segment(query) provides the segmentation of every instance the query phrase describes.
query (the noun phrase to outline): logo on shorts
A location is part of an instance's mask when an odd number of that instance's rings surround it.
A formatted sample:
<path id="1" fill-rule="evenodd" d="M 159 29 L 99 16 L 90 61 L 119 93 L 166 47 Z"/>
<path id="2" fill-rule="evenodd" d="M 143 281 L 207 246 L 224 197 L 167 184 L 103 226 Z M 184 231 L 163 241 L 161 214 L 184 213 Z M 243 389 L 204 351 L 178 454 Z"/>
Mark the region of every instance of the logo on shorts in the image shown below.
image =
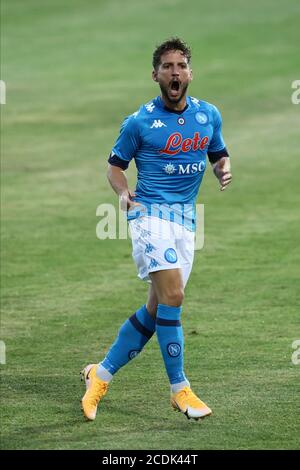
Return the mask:
<path id="1" fill-rule="evenodd" d="M 148 269 L 152 269 L 155 268 L 160 265 L 158 261 L 153 258 L 151 258 L 150 265 L 149 263 Z"/>
<path id="2" fill-rule="evenodd" d="M 181 348 L 180 344 L 176 343 L 169 343 L 167 346 L 167 350 L 169 355 L 172 357 L 177 357 L 179 356 L 181 352 Z"/>
<path id="3" fill-rule="evenodd" d="M 166 261 L 170 263 L 176 263 L 177 261 L 177 254 L 174 248 L 169 248 L 165 251 L 164 256 Z"/>
<path id="4" fill-rule="evenodd" d="M 207 115 L 203 112 L 198 112 L 197 114 L 196 112 L 195 118 L 199 124 L 204 125 L 208 123 L 208 119 L 209 120 Z"/>
<path id="5" fill-rule="evenodd" d="M 146 247 L 144 253 L 146 254 L 150 254 L 153 250 L 157 250 L 156 249 L 151 243 L 147 243 L 149 244 L 146 244 Z"/>
<path id="6" fill-rule="evenodd" d="M 129 359 L 130 360 L 136 357 L 140 352 L 140 350 L 133 350 L 129 351 L 128 355 Z"/>
<path id="7" fill-rule="evenodd" d="M 141 231 L 141 235 L 139 235 L 143 238 L 146 238 L 151 235 L 151 232 L 149 230 L 143 229 Z"/>

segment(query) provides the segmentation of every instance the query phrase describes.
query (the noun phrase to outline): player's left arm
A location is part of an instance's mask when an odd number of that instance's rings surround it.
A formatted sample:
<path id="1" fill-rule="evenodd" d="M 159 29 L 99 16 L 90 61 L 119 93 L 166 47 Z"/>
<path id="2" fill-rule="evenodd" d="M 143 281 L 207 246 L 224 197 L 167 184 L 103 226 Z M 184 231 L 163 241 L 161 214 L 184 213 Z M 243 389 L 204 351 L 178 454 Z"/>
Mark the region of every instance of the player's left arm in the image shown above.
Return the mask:
<path id="1" fill-rule="evenodd" d="M 231 182 L 232 180 L 231 167 L 230 160 L 229 156 L 222 156 L 217 162 L 212 164 L 213 170 L 215 175 L 219 181 L 220 185 L 220 191 L 224 191 Z"/>
<path id="2" fill-rule="evenodd" d="M 214 130 L 212 138 L 207 151 L 208 157 L 213 169 L 214 173 L 220 184 L 220 190 L 224 191 L 231 182 L 232 180 L 231 167 L 230 158 L 227 150 L 225 144 L 222 134 L 222 120 L 221 115 L 218 109 L 214 105 L 213 110 L 214 126 Z"/>

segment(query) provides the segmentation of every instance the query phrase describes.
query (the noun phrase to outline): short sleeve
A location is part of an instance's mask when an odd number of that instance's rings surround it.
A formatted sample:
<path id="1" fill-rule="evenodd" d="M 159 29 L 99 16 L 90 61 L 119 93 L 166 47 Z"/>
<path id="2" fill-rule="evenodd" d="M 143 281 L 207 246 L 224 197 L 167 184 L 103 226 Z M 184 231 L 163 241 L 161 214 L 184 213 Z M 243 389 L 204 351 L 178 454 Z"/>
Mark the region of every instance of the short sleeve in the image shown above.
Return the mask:
<path id="1" fill-rule="evenodd" d="M 138 126 L 137 120 L 135 115 L 131 115 L 124 120 L 121 126 L 119 135 L 112 150 L 111 155 L 115 156 L 124 161 L 129 163 L 135 155 L 139 147 L 140 142 Z"/>
<path id="2" fill-rule="evenodd" d="M 214 106 L 213 107 L 213 126 L 214 128 L 212 138 L 209 145 L 208 150 L 208 157 L 209 155 L 214 153 L 218 153 L 224 149 L 226 148 L 224 140 L 222 134 L 222 120 L 221 115 L 218 109 Z"/>

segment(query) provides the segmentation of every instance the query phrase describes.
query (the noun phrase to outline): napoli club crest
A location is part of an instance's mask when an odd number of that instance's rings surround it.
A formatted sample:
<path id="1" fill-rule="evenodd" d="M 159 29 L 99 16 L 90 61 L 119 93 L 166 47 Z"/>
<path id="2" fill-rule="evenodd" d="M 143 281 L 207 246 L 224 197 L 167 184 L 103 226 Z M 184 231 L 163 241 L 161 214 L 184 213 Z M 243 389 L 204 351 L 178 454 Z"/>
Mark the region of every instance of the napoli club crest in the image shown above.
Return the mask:
<path id="1" fill-rule="evenodd" d="M 164 253 L 165 260 L 170 263 L 176 263 L 178 258 L 177 259 L 177 254 L 174 248 L 168 248 Z"/>
<path id="2" fill-rule="evenodd" d="M 180 344 L 176 343 L 169 343 L 167 347 L 167 349 L 169 356 L 173 357 L 177 357 L 179 356 L 181 352 L 181 348 Z"/>
<path id="3" fill-rule="evenodd" d="M 209 119 L 208 118 L 207 114 L 203 112 L 197 112 L 195 116 L 195 118 L 199 124 L 204 125 L 206 125 L 207 124 Z"/>
<path id="4" fill-rule="evenodd" d="M 140 352 L 140 350 L 131 350 L 130 352 L 129 350 L 128 356 L 130 360 L 131 360 L 137 356 Z"/>

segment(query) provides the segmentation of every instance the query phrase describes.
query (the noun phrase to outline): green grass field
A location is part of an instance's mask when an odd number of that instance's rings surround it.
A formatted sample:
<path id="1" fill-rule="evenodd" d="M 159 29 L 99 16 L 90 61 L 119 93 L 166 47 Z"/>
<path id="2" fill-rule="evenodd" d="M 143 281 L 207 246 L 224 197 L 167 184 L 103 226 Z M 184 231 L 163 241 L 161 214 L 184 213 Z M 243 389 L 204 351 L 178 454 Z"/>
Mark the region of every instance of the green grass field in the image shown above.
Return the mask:
<path id="1" fill-rule="evenodd" d="M 291 81 L 300 79 L 299 42 L 300 6 L 298 0 L 283 2 L 271 0 L 233 0 L 209 2 L 194 0 L 113 1 L 4 0 L 2 6 L 2 58 L 1 79 L 7 83 L 7 103 L 2 106 L 2 291 L 1 338 L 6 343 L 6 365 L 1 365 L 1 449 L 300 449 L 300 418 L 299 405 L 300 365 L 292 365 L 292 342 L 300 337 L 299 304 L 299 145 L 300 107 L 291 103 Z M 222 194 L 209 168 L 197 202 L 205 203 L 205 248 L 196 253 L 194 268 L 186 293 L 183 318 L 186 346 L 186 370 L 195 391 L 214 409 L 214 415 L 202 423 L 188 421 L 169 407 L 169 387 L 155 336 L 141 355 L 117 374 L 93 424 L 84 422 L 78 403 L 84 391 L 78 373 L 85 364 L 102 359 L 120 326 L 145 300 L 146 286 L 137 279 L 129 241 L 101 241 L 96 238 L 96 207 L 101 203 L 118 203 L 106 180 L 106 160 L 123 118 L 159 93 L 151 78 L 151 55 L 155 45 L 174 33 L 184 38 L 193 48 L 194 79 L 189 93 L 216 104 L 223 113 L 225 139 L 232 157 L 234 180 L 229 190 Z M 128 173 L 133 187 L 135 172 L 133 166 Z"/>

